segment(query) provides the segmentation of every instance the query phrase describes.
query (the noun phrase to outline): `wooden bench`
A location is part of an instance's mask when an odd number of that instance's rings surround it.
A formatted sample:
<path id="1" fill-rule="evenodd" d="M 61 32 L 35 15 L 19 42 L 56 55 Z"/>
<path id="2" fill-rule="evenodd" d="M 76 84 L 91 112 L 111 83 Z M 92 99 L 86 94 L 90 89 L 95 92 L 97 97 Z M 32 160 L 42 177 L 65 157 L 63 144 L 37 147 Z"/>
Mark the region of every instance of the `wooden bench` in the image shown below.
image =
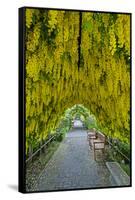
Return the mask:
<path id="1" fill-rule="evenodd" d="M 91 129 L 87 131 L 87 140 L 90 141 L 92 139 L 96 139 L 97 135 L 97 134 L 95 129 Z"/>
<path id="2" fill-rule="evenodd" d="M 96 151 L 98 150 L 102 150 L 102 153 L 104 153 L 105 147 L 105 138 L 106 140 L 105 135 L 100 132 L 96 132 L 95 135 L 96 138 L 95 139 L 93 135 L 93 137 L 89 137 L 89 144 L 90 148 L 94 151 L 94 159 L 96 159 Z"/>

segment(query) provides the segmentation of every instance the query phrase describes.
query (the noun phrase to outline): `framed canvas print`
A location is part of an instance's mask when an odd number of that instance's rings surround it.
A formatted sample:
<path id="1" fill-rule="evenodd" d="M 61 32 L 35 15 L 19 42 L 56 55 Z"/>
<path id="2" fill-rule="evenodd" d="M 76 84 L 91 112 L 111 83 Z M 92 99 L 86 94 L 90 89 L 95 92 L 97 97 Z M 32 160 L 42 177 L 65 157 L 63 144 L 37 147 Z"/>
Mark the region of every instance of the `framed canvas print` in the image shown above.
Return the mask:
<path id="1" fill-rule="evenodd" d="M 27 7 L 19 8 L 19 191 L 25 193 L 70 190 L 121 187 L 131 187 L 131 82 L 131 13 L 104 12 L 94 11 Z"/>

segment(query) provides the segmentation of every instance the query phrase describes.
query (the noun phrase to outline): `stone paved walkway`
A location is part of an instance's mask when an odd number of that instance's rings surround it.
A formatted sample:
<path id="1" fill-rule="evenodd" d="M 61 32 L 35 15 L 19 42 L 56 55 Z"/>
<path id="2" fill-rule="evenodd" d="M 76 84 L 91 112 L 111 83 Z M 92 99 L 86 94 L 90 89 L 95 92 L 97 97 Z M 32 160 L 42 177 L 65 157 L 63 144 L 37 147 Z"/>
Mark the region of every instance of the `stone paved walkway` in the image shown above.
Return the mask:
<path id="1" fill-rule="evenodd" d="M 58 190 L 73 189 L 86 188 L 101 187 L 105 187 L 112 186 L 113 184 L 110 180 L 110 174 L 103 161 L 98 162 L 93 159 L 93 153 L 89 148 L 86 131 L 81 128 L 77 127 L 78 128 L 74 129 L 68 133 L 51 159 L 46 166 L 40 177 L 34 190 L 41 191 Z"/>

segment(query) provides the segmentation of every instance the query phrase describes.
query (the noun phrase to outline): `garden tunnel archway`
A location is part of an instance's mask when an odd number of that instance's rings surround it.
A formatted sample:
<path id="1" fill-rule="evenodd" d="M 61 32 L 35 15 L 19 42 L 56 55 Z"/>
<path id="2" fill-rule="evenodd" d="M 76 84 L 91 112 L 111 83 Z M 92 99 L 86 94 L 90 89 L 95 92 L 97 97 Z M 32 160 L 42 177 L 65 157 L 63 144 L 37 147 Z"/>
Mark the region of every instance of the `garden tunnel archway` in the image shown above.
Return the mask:
<path id="1" fill-rule="evenodd" d="M 64 113 L 60 121 L 61 122 L 63 118 L 68 118 L 66 119 L 70 121 L 69 124 L 70 122 L 70 127 L 72 127 L 74 121 L 78 120 L 82 122 L 82 124 L 86 126 L 88 128 L 86 129 L 95 128 L 97 127 L 96 119 L 94 115 L 85 107 L 83 105 L 77 104 L 72 107 L 67 109 Z"/>
<path id="2" fill-rule="evenodd" d="M 76 104 L 82 104 L 90 110 L 95 116 L 103 131 L 107 134 L 113 134 L 113 136 L 125 142 L 129 143 L 130 139 L 130 30 L 130 15 L 121 14 L 86 12 L 82 12 L 80 24 L 80 12 L 76 11 L 71 11 L 49 10 L 45 11 L 37 9 L 26 9 L 26 155 L 31 141 L 34 145 L 35 140 L 40 143 L 41 140 L 46 138 L 51 131 L 53 133 L 58 123 L 59 119 L 63 114 L 65 110 Z"/>

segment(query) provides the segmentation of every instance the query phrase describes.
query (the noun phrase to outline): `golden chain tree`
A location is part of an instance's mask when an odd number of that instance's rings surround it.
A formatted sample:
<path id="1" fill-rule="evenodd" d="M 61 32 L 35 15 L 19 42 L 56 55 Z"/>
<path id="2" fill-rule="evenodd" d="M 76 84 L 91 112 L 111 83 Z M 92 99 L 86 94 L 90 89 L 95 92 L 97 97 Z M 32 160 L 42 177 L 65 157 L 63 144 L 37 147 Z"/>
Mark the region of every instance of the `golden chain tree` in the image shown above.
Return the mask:
<path id="1" fill-rule="evenodd" d="M 98 122 L 106 134 L 110 134 L 126 142 L 129 142 L 130 134 L 130 16 L 125 14 L 102 13 L 69 11 L 34 9 L 27 8 L 26 11 L 26 154 L 29 147 L 29 143 L 34 140 L 39 141 L 44 140 L 56 127 L 65 110 L 76 104 L 82 104 L 90 110 L 96 117 Z"/>

